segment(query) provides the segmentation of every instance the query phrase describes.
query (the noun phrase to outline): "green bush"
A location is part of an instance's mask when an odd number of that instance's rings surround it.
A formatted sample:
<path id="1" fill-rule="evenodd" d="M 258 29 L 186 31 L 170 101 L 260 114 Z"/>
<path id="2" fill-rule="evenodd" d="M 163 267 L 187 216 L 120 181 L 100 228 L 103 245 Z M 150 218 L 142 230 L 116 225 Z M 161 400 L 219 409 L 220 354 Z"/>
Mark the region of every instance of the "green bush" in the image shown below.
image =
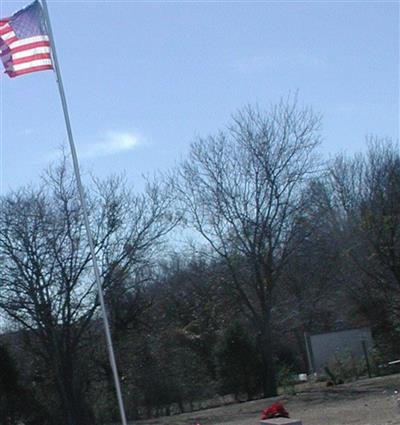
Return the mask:
<path id="1" fill-rule="evenodd" d="M 0 425 L 15 425 L 22 422 L 27 425 L 43 425 L 50 424 L 49 419 L 44 410 L 34 398 L 30 389 L 26 388 L 21 385 L 18 371 L 14 361 L 6 347 L 0 345 Z"/>
<path id="2" fill-rule="evenodd" d="M 254 341 L 239 322 L 234 322 L 226 331 L 221 341 L 216 348 L 216 353 L 217 369 L 219 381 L 219 392 L 223 394 L 233 393 L 237 399 L 240 394 L 247 394 L 247 398 L 250 399 L 259 391 L 260 385 L 260 374 L 261 368 Z"/>
<path id="3" fill-rule="evenodd" d="M 296 393 L 295 387 L 294 372 L 292 367 L 286 364 L 278 364 L 277 369 L 277 378 L 278 386 L 280 386 L 284 394 L 291 395 L 295 395 Z"/>

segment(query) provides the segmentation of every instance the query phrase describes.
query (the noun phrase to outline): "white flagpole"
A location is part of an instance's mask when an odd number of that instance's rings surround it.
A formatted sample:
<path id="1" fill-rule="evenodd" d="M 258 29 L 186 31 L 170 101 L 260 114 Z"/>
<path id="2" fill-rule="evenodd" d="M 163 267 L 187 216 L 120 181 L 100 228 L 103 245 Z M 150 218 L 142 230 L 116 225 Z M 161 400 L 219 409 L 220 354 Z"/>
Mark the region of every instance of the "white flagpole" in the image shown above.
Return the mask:
<path id="1" fill-rule="evenodd" d="M 77 154 L 73 138 L 72 129 L 69 116 L 67 103 L 57 56 L 53 34 L 46 0 L 42 0 L 44 14 L 47 26 L 53 60 L 54 67 L 56 74 L 60 97 L 64 114 L 65 122 L 72 156 L 73 164 L 82 210 L 90 251 L 92 259 L 95 277 L 98 289 L 98 295 L 102 312 L 105 333 L 109 358 L 113 374 L 119 407 L 122 425 L 127 425 L 127 422 L 122 394 L 118 371 L 114 353 L 107 312 L 105 305 L 100 274 L 95 252 L 94 245 L 91 233 L 87 210 L 86 202 L 80 172 Z"/>

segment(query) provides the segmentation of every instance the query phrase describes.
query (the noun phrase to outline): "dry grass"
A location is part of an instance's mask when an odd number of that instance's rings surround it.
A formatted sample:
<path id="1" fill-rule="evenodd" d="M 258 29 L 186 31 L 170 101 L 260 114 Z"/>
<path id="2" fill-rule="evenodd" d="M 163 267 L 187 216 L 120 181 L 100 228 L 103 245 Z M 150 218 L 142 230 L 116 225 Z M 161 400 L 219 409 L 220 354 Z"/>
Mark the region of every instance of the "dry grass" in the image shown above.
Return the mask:
<path id="1" fill-rule="evenodd" d="M 139 425 L 193 425 L 197 423 L 204 425 L 258 425 L 261 411 L 277 400 L 282 401 L 289 412 L 291 417 L 300 419 L 304 425 L 400 425 L 400 409 L 396 408 L 394 394 L 395 389 L 400 389 L 400 374 L 362 380 L 356 382 L 328 388 L 321 385 L 304 385 L 298 388 L 300 392 L 293 396 L 283 396 L 272 399 L 267 399 L 235 404 L 189 413 L 174 416 L 135 422 Z"/>

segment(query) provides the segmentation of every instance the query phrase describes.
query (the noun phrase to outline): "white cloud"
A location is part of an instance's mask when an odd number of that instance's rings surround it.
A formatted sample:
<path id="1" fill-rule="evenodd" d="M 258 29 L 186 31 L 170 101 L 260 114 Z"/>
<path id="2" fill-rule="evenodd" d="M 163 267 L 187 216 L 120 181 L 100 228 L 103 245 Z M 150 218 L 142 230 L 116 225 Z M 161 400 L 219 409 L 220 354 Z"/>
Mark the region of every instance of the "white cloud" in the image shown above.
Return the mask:
<path id="1" fill-rule="evenodd" d="M 139 144 L 139 139 L 134 133 L 126 132 L 108 131 L 101 136 L 100 141 L 95 143 L 82 145 L 78 154 L 80 158 L 91 158 L 108 156 L 132 150 Z"/>
<path id="2" fill-rule="evenodd" d="M 250 56 L 252 57 L 243 58 L 239 60 L 232 64 L 232 68 L 237 71 L 245 73 L 250 72 L 250 73 L 255 72 L 261 72 L 271 67 L 272 62 L 271 59 L 265 56 Z"/>
<path id="3" fill-rule="evenodd" d="M 324 68 L 326 64 L 324 60 L 307 53 L 302 53 L 301 52 L 291 55 L 281 54 L 274 56 L 258 55 L 260 56 L 250 56 L 239 60 L 230 65 L 232 69 L 244 73 L 251 73 L 264 72 L 268 70 L 277 70 L 283 68 L 294 68 L 299 67 L 303 68 L 318 69 Z"/>
<path id="4" fill-rule="evenodd" d="M 29 136 L 34 134 L 35 132 L 35 130 L 31 128 L 27 128 L 20 130 L 18 133 L 19 136 Z"/>
<path id="5" fill-rule="evenodd" d="M 357 105 L 353 103 L 341 103 L 343 104 L 339 104 L 335 109 L 334 107 L 334 112 L 338 113 L 339 114 L 352 114 L 358 110 Z"/>
<path id="6" fill-rule="evenodd" d="M 141 143 L 141 139 L 136 135 L 130 132 L 116 131 L 106 131 L 99 137 L 97 142 L 91 143 L 76 143 L 77 152 L 79 159 L 90 159 L 109 156 L 127 152 L 137 147 Z M 64 147 L 68 155 L 69 152 L 69 146 L 67 142 L 57 149 L 50 152 L 45 158 L 46 161 L 51 161 L 59 159 L 62 153 Z"/>

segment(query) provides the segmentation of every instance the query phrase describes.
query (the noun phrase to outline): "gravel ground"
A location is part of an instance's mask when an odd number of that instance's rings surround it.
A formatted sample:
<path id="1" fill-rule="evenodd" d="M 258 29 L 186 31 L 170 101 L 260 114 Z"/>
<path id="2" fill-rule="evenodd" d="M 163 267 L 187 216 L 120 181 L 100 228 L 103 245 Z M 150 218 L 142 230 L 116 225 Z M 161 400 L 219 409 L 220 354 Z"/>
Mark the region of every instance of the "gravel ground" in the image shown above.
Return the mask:
<path id="1" fill-rule="evenodd" d="M 261 411 L 277 400 L 282 402 L 292 418 L 300 419 L 304 425 L 400 425 L 400 408 L 396 407 L 394 391 L 400 388 L 400 374 L 363 380 L 329 388 L 321 384 L 297 386 L 298 394 L 293 396 L 284 396 L 271 399 L 263 399 L 255 401 L 233 404 L 205 410 L 168 417 L 136 422 L 137 425 L 193 425 L 197 423 L 204 425 L 258 425 Z"/>

